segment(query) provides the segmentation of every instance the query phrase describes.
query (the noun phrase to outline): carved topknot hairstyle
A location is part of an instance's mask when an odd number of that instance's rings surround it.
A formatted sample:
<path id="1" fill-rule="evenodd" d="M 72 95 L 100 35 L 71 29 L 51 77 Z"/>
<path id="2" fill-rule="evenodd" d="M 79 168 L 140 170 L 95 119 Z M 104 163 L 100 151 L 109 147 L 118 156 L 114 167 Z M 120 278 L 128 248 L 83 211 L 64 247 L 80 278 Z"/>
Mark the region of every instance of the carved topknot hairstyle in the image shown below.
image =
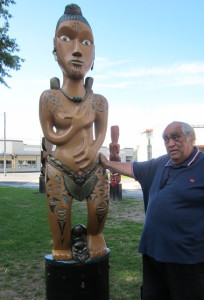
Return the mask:
<path id="1" fill-rule="evenodd" d="M 71 20 L 77 20 L 82 22 L 89 26 L 91 30 L 91 28 L 87 20 L 83 17 L 82 12 L 79 6 L 75 4 L 70 4 L 65 7 L 64 15 L 62 15 L 60 19 L 58 21 L 56 28 L 57 29 L 60 24 L 64 21 Z"/>
<path id="2" fill-rule="evenodd" d="M 79 6 L 75 4 L 69 4 L 71 5 L 67 5 L 65 8 L 64 14 L 78 15 L 82 15 L 82 14 L 81 10 Z"/>

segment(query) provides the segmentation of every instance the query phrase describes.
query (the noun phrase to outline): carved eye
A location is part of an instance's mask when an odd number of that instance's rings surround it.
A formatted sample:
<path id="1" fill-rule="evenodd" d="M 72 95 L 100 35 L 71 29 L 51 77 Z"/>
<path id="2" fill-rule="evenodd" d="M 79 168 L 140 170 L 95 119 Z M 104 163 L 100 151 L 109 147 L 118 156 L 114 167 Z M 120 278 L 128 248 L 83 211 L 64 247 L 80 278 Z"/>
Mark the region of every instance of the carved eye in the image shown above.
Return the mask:
<path id="1" fill-rule="evenodd" d="M 64 36 L 60 36 L 60 39 L 67 42 L 71 40 L 70 39 L 68 36 L 62 35 Z"/>
<path id="2" fill-rule="evenodd" d="M 82 43 L 83 44 L 87 46 L 91 45 L 91 42 L 88 40 L 83 40 Z"/>

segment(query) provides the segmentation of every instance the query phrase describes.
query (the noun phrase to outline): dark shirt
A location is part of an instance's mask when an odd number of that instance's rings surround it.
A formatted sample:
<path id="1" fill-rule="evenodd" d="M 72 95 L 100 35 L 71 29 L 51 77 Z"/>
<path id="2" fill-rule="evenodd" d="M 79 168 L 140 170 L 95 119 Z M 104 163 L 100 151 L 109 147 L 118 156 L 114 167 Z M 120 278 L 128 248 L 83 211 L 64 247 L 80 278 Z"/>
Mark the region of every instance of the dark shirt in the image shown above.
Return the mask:
<path id="1" fill-rule="evenodd" d="M 193 152 L 186 161 L 179 165 L 174 165 L 167 155 L 145 162 L 133 162 L 133 172 L 135 179 L 139 181 L 143 190 L 146 215 L 144 227 L 139 248 L 139 252 L 146 254 L 152 257 L 157 261 L 174 263 L 189 264 L 204 262 L 204 153 L 200 153 L 196 147 Z"/>

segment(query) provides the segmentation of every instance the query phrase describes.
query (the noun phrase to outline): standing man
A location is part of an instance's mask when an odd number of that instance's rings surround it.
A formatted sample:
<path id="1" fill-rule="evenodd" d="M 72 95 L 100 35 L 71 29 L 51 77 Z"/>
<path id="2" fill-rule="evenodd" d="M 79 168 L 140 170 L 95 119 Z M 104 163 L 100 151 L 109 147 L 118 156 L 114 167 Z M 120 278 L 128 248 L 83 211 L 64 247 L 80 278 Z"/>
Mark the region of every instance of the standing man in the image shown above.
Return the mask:
<path id="1" fill-rule="evenodd" d="M 142 295 L 141 299 L 146 300 L 204 300 L 204 153 L 200 152 L 194 145 L 196 136 L 193 129 L 189 124 L 181 122 L 173 122 L 166 127 L 163 133 L 163 138 L 167 152 L 167 154 L 148 161 L 128 163 L 109 162 L 105 157 L 101 155 L 101 159 L 102 165 L 113 173 L 117 172 L 135 178 L 141 185 L 143 192 L 146 217 L 139 248 L 139 252 L 143 254 L 143 278 Z"/>

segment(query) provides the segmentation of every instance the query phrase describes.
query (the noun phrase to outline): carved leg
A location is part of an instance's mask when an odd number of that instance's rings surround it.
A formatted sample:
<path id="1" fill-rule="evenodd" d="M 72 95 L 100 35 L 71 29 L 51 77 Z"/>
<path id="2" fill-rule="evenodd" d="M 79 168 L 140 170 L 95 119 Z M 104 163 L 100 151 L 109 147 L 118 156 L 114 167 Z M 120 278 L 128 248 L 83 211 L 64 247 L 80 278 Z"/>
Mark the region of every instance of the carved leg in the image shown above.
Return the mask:
<path id="1" fill-rule="evenodd" d="M 109 187 L 108 178 L 105 170 L 100 166 L 96 172 L 97 178 L 97 182 L 94 189 L 90 195 L 87 199 L 88 215 L 87 236 L 89 253 L 92 258 L 101 256 L 106 253 L 106 244 L 103 236 L 102 231 L 104 227 L 108 212 L 109 202 Z"/>
<path id="2" fill-rule="evenodd" d="M 48 214 L 49 222 L 53 240 L 53 260 L 72 260 L 71 247 L 71 217 L 72 197 L 70 196 L 65 188 L 64 183 L 63 177 L 61 173 L 51 165 L 47 164 L 46 169 L 46 188 L 47 198 Z"/>

